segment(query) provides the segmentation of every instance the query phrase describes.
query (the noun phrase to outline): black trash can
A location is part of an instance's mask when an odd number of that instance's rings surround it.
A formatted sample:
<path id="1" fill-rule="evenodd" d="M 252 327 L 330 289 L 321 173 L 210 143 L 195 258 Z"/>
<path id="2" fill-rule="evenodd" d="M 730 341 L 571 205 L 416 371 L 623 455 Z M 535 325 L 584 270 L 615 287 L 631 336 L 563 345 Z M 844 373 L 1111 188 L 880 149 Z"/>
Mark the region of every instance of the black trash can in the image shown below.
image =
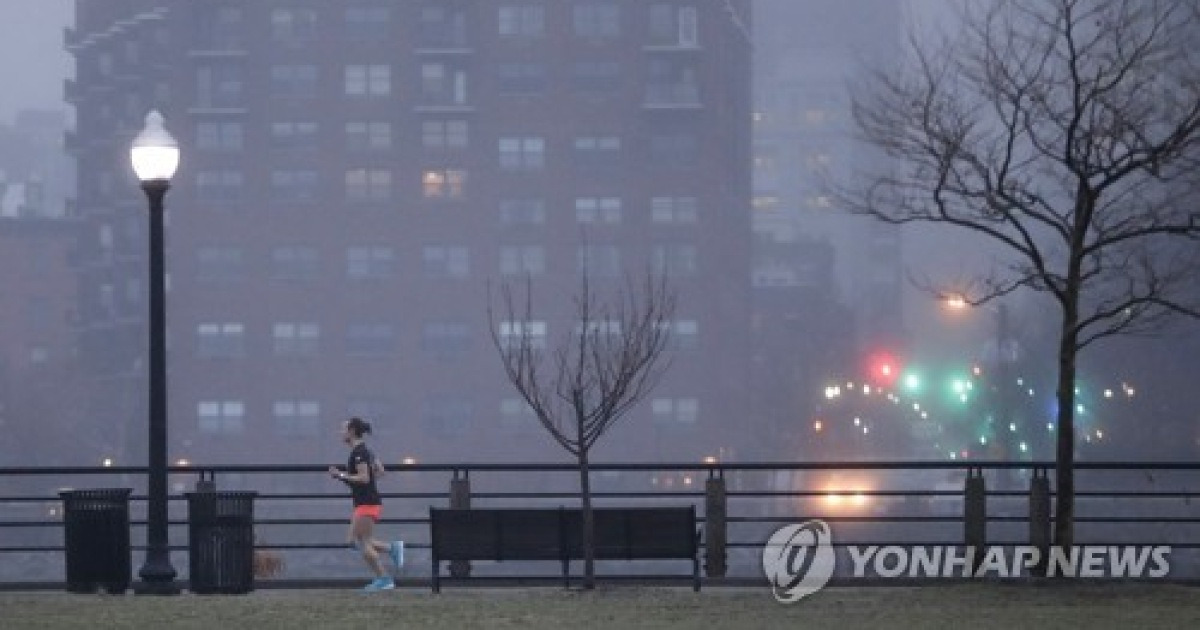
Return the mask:
<path id="1" fill-rule="evenodd" d="M 253 591 L 254 563 L 253 503 L 257 492 L 214 491 L 188 493 L 189 535 L 190 591 L 199 594 L 241 594 Z"/>
<path id="2" fill-rule="evenodd" d="M 122 594 L 130 587 L 132 576 L 129 505 L 130 488 L 61 491 L 59 495 L 63 502 L 67 591 L 74 593 L 95 593 L 99 587 L 111 594 Z"/>

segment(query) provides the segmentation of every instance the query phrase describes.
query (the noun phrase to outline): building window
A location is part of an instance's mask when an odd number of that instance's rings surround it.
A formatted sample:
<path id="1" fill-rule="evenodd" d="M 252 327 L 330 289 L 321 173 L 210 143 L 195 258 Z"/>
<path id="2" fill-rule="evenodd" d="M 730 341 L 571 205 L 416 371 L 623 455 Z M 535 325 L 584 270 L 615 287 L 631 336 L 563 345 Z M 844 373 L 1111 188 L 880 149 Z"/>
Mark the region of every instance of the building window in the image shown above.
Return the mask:
<path id="1" fill-rule="evenodd" d="M 355 7 L 345 9 L 345 22 L 348 41 L 353 42 L 375 43 L 389 40 L 391 17 L 391 11 L 389 7 Z"/>
<path id="2" fill-rule="evenodd" d="M 460 279 L 465 278 L 469 275 L 468 249 L 464 246 L 451 246 L 432 245 L 422 247 L 422 264 L 424 275 L 428 278 L 451 279 Z"/>
<path id="3" fill-rule="evenodd" d="M 392 123 L 387 122 L 347 122 L 345 126 L 346 148 L 351 151 L 389 151 L 393 145 Z"/>
<path id="4" fill-rule="evenodd" d="M 697 202 L 696 197 L 676 197 L 662 196 L 651 198 L 651 219 L 653 223 L 662 224 L 694 224 L 698 221 Z"/>
<path id="5" fill-rule="evenodd" d="M 242 196 L 244 177 L 241 172 L 230 170 L 218 170 L 214 171 L 199 171 L 196 175 L 196 197 L 197 201 L 216 203 L 239 201 Z"/>
<path id="6" fill-rule="evenodd" d="M 318 78 L 318 70 L 315 65 L 299 64 L 277 65 L 271 67 L 270 76 L 270 90 L 273 97 L 283 100 L 300 98 L 307 99 L 316 97 Z"/>
<path id="7" fill-rule="evenodd" d="M 621 146 L 621 139 L 617 136 L 585 136 L 574 138 L 574 160 L 577 167 L 589 169 L 614 167 L 620 164 Z"/>
<path id="8" fill-rule="evenodd" d="M 466 120 L 433 120 L 422 122 L 422 145 L 428 149 L 465 149 L 468 145 L 468 125 Z"/>
<path id="9" fill-rule="evenodd" d="M 574 34 L 579 37 L 595 39 L 615 38 L 620 36 L 620 7 L 614 3 L 606 1 L 592 1 L 576 4 L 573 8 L 573 20 Z"/>
<path id="10" fill-rule="evenodd" d="M 274 324 L 272 332 L 273 344 L 273 350 L 276 356 L 315 356 L 319 353 L 320 335 L 320 328 L 319 324 L 308 322 L 285 322 Z"/>
<path id="11" fill-rule="evenodd" d="M 498 28 L 500 36 L 506 38 L 525 38 L 540 37 L 545 34 L 545 7 L 537 4 L 505 4 L 498 7 Z"/>
<path id="12" fill-rule="evenodd" d="M 578 337 L 586 334 L 590 339 L 603 338 L 612 338 L 614 340 L 620 337 L 622 333 L 621 328 L 621 321 L 612 319 L 588 321 L 586 325 L 581 321 L 576 322 L 574 334 Z"/>
<path id="13" fill-rule="evenodd" d="M 392 172 L 386 169 L 353 169 L 346 172 L 345 177 L 345 198 L 352 202 L 378 202 L 390 200 L 392 196 Z"/>
<path id="14" fill-rule="evenodd" d="M 656 398 L 651 401 L 651 409 L 654 422 L 664 424 L 684 424 L 693 425 L 698 421 L 699 401 L 695 398 Z"/>
<path id="15" fill-rule="evenodd" d="M 649 67 L 646 97 L 646 104 L 664 106 L 696 106 L 700 105 L 699 89 L 695 68 L 692 62 L 666 59 L 652 59 Z"/>
<path id="16" fill-rule="evenodd" d="M 283 246 L 274 248 L 271 254 L 272 264 L 272 275 L 274 279 L 287 281 L 314 280 L 318 277 L 319 269 L 319 254 L 316 248 L 308 246 Z"/>
<path id="17" fill-rule="evenodd" d="M 510 62 L 498 64 L 497 80 L 498 88 L 501 93 L 516 94 L 535 94 L 545 91 L 547 84 L 547 72 L 544 64 L 537 62 Z"/>
<path id="18" fill-rule="evenodd" d="M 225 6 L 227 7 L 214 7 L 207 11 L 201 12 L 196 26 L 197 32 L 197 44 L 206 50 L 226 51 L 241 49 L 243 36 L 243 14 L 241 8 Z"/>
<path id="19" fill-rule="evenodd" d="M 206 151 L 221 152 L 235 152 L 243 150 L 243 124 L 235 122 L 202 122 L 197 124 L 196 133 L 196 144 L 198 149 Z"/>
<path id="20" fill-rule="evenodd" d="M 317 15 L 315 9 L 309 8 L 278 8 L 271 11 L 270 18 L 270 35 L 273 43 L 290 46 L 302 46 L 313 42 L 316 38 Z"/>
<path id="21" fill-rule="evenodd" d="M 392 325 L 380 323 L 354 323 L 347 326 L 346 339 L 346 351 L 348 355 L 360 357 L 382 357 L 395 355 L 396 349 L 396 334 Z"/>
<path id="22" fill-rule="evenodd" d="M 460 199 L 464 196 L 467 174 L 465 170 L 455 169 L 444 169 L 440 170 L 425 170 L 422 176 L 423 196 L 427 199 Z"/>
<path id="23" fill-rule="evenodd" d="M 545 202 L 540 199 L 504 199 L 499 202 L 500 216 L 502 225 L 513 227 L 520 226 L 539 226 L 545 223 L 546 217 Z"/>
<path id="24" fill-rule="evenodd" d="M 197 281 L 211 283 L 224 283 L 237 281 L 244 278 L 244 268 L 242 250 L 236 247 L 228 246 L 205 246 L 196 250 L 196 265 Z"/>
<path id="25" fill-rule="evenodd" d="M 314 122 L 276 122 L 271 124 L 270 130 L 271 136 L 270 140 L 272 148 L 282 150 L 315 150 L 318 145 L 318 124 Z"/>
<path id="26" fill-rule="evenodd" d="M 503 275 L 510 276 L 521 275 L 538 276 L 544 274 L 546 269 L 546 264 L 544 247 L 536 245 L 526 246 L 505 246 L 500 248 L 500 270 Z"/>
<path id="27" fill-rule="evenodd" d="M 587 61 L 583 62 L 574 62 L 572 72 L 572 86 L 576 91 L 588 93 L 609 93 L 617 91 L 620 86 L 621 78 L 621 71 L 620 66 L 617 62 L 595 61 Z"/>
<path id="28" fill-rule="evenodd" d="M 384 64 L 372 64 L 370 65 L 347 65 L 344 70 L 344 91 L 347 96 L 386 96 L 391 94 L 391 67 Z"/>
<path id="29" fill-rule="evenodd" d="M 347 278 L 351 280 L 375 280 L 391 278 L 394 272 L 394 252 L 392 248 L 383 246 L 369 247 L 352 247 L 347 249 Z"/>
<path id="30" fill-rule="evenodd" d="M 270 177 L 272 200 L 288 202 L 304 202 L 317 200 L 318 192 L 318 173 L 314 170 L 299 169 L 301 170 L 276 170 L 271 172 Z"/>
<path id="31" fill-rule="evenodd" d="M 532 432 L 540 424 L 534 409 L 522 398 L 507 398 L 500 401 L 500 428 L 506 432 L 517 433 Z"/>
<path id="32" fill-rule="evenodd" d="M 243 433 L 245 429 L 245 406 L 242 401 L 232 400 L 224 401 L 202 401 L 197 404 L 198 429 L 200 433 L 214 435 L 238 435 Z"/>
<path id="33" fill-rule="evenodd" d="M 245 336 L 244 324 L 236 322 L 228 322 L 224 323 L 200 323 L 197 327 L 197 356 L 201 358 L 234 358 L 244 356 L 245 352 L 244 344 Z"/>
<path id="34" fill-rule="evenodd" d="M 278 436 L 293 437 L 312 437 L 318 435 L 320 431 L 321 407 L 319 402 L 311 400 L 277 400 L 272 405 L 272 413 L 275 432 Z"/>
<path id="35" fill-rule="evenodd" d="M 517 320 L 507 320 L 499 323 L 498 336 L 501 346 L 507 348 L 512 348 L 520 345 L 523 341 L 528 343 L 534 350 L 544 350 L 546 345 L 547 327 L 546 322 L 538 320 L 521 321 Z"/>
<path id="36" fill-rule="evenodd" d="M 471 334 L 469 325 L 463 322 L 438 321 L 424 323 L 422 330 L 422 350 L 429 355 L 445 357 L 462 355 L 468 352 L 471 346 Z"/>
<path id="37" fill-rule="evenodd" d="M 225 65 L 202 66 L 197 69 L 197 79 L 196 106 L 204 108 L 233 108 L 243 106 L 244 83 L 242 77 L 242 70 L 239 66 Z"/>
<path id="38" fill-rule="evenodd" d="M 575 209 L 577 222 L 589 225 L 617 225 L 621 223 L 622 217 L 622 203 L 620 198 L 614 197 L 604 197 L 600 198 L 589 197 L 575 199 Z"/>
<path id="39" fill-rule="evenodd" d="M 656 3 L 649 6 L 649 41 L 651 45 L 668 46 L 693 47 L 698 46 L 698 15 L 697 8 L 693 6 L 684 6 L 662 3 Z"/>
<path id="40" fill-rule="evenodd" d="M 676 350 L 696 350 L 699 346 L 699 326 L 697 321 L 693 320 L 678 320 L 659 324 L 669 332 L 669 343 L 672 348 Z"/>
<path id="41" fill-rule="evenodd" d="M 697 263 L 697 255 L 696 246 L 689 244 L 666 244 L 655 246 L 652 251 L 652 263 L 655 273 L 663 274 L 674 277 L 683 277 L 695 275 Z"/>
<path id="42" fill-rule="evenodd" d="M 419 38 L 420 46 L 428 48 L 461 48 L 467 46 L 466 27 L 466 15 L 462 10 L 436 5 L 428 5 L 421 8 L 419 28 Z"/>
<path id="43" fill-rule="evenodd" d="M 421 103 L 430 106 L 461 106 L 467 104 L 467 76 L 465 70 L 453 68 L 447 63 L 422 63 L 421 70 Z"/>
<path id="44" fill-rule="evenodd" d="M 444 437 L 459 437 L 467 434 L 470 428 L 473 411 L 473 404 L 468 400 L 437 397 L 424 400 L 422 412 L 426 425 L 432 434 Z"/>
<path id="45" fill-rule="evenodd" d="M 620 276 L 621 271 L 620 248 L 615 245 L 605 245 L 591 244 L 578 248 L 577 253 L 577 270 L 581 273 L 585 272 L 593 277 L 602 278 L 614 278 Z"/>
<path id="46" fill-rule="evenodd" d="M 501 169 L 511 171 L 534 171 L 543 169 L 545 164 L 545 139 L 540 137 L 501 137 L 499 141 L 499 164 Z"/>

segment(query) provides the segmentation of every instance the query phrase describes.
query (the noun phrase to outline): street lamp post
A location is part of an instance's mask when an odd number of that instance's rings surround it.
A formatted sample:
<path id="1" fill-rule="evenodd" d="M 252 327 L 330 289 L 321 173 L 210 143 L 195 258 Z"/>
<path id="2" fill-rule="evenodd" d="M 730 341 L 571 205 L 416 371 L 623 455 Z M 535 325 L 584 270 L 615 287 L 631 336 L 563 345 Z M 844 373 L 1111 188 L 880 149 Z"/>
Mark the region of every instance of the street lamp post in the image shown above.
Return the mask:
<path id="1" fill-rule="evenodd" d="M 149 393 L 148 417 L 149 456 L 147 545 L 144 564 L 138 572 L 141 580 L 135 591 L 144 594 L 177 594 L 180 590 L 175 581 L 176 572 L 170 561 L 167 532 L 168 518 L 167 491 L 167 403 L 166 374 L 164 232 L 163 200 L 179 162 L 179 149 L 174 139 L 164 128 L 162 115 L 152 110 L 147 116 L 145 127 L 134 140 L 131 151 L 131 159 L 134 170 L 148 199 L 149 209 Z"/>

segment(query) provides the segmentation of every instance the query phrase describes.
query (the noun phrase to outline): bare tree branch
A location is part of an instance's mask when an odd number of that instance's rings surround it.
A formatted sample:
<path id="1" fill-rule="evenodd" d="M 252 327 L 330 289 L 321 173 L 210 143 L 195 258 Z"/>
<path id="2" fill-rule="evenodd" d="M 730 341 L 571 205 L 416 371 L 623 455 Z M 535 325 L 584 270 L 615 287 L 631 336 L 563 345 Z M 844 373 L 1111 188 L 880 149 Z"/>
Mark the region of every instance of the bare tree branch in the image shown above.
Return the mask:
<path id="1" fill-rule="evenodd" d="M 943 289 L 928 281 L 924 288 L 980 304 L 1022 288 L 1050 294 L 1060 309 L 1057 455 L 1059 492 L 1056 526 L 1057 544 L 1070 544 L 1073 534 L 1074 376 L 1077 353 L 1092 343 L 1111 336 L 1151 333 L 1175 316 L 1200 316 L 1195 289 L 1200 227 L 1200 9 L 1194 0 L 998 0 L 968 6 L 959 32 L 933 40 L 910 37 L 913 65 L 899 71 L 879 71 L 853 98 L 852 111 L 861 139 L 888 158 L 882 170 L 860 173 L 851 185 L 835 185 L 831 192 L 845 209 L 891 223 L 939 223 L 970 231 L 1003 246 L 1012 259 L 977 281 Z"/>

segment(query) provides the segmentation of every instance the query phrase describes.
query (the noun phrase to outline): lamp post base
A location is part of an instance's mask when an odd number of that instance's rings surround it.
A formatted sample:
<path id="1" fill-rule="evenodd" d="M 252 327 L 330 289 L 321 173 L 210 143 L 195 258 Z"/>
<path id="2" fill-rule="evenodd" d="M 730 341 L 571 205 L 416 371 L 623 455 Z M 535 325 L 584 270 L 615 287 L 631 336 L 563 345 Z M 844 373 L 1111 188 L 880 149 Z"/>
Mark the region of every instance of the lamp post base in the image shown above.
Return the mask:
<path id="1" fill-rule="evenodd" d="M 182 591 L 175 579 L 177 573 L 167 560 L 156 562 L 148 561 L 139 571 L 140 581 L 134 585 L 134 594 L 145 595 L 177 595 Z"/>

